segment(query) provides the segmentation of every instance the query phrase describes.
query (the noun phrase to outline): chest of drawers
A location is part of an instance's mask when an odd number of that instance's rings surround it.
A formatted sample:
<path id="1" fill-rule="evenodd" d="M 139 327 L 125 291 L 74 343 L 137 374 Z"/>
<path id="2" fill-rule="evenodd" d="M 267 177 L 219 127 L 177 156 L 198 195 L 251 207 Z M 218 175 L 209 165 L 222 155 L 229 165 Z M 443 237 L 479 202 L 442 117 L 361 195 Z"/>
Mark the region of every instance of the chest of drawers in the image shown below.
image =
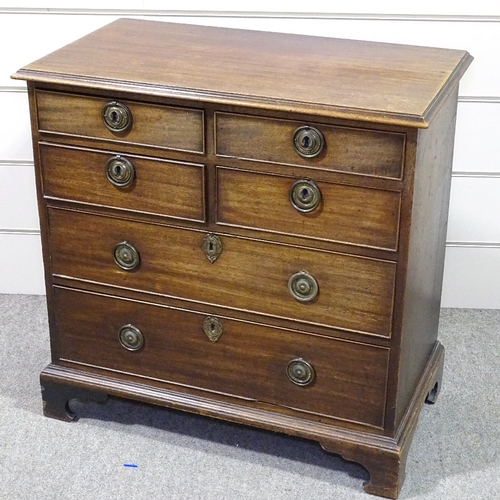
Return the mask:
<path id="1" fill-rule="evenodd" d="M 472 59 L 468 52 L 140 21 L 124 18 L 19 70 L 13 77 L 28 80 L 53 361 L 40 374 L 45 415 L 71 421 L 70 398 L 103 400 L 108 395 L 134 399 L 314 439 L 325 449 L 362 464 L 371 474 L 365 490 L 395 499 L 403 481 L 405 459 L 423 400 L 434 401 L 441 383 L 444 351 L 437 337 L 458 83 Z"/>

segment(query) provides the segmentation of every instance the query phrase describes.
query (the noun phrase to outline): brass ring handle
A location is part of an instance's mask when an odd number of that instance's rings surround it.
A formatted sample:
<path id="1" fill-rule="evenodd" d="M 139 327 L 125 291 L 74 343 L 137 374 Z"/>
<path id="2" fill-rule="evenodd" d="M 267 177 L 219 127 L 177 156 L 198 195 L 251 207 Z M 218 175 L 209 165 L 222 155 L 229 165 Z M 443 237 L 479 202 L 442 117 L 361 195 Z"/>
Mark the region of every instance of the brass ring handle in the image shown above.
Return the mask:
<path id="1" fill-rule="evenodd" d="M 290 381 L 297 385 L 302 386 L 306 386 L 310 384 L 314 381 L 315 377 L 315 371 L 311 364 L 301 358 L 297 358 L 290 361 L 287 366 L 286 373 Z"/>
<path id="2" fill-rule="evenodd" d="M 135 178 L 135 170 L 133 164 L 127 159 L 118 155 L 117 155 L 110 158 L 107 162 L 105 168 L 105 172 L 107 180 L 116 187 L 126 187 L 132 184 Z"/>
<path id="3" fill-rule="evenodd" d="M 106 104 L 103 108 L 101 114 L 102 120 L 105 126 L 112 132 L 123 132 L 129 129 L 132 124 L 132 115 L 128 107 L 120 102 L 113 101 Z"/>
<path id="4" fill-rule="evenodd" d="M 306 179 L 302 179 L 295 182 L 290 188 L 289 195 L 290 202 L 297 211 L 304 213 L 308 213 L 313 211 L 319 207 L 322 201 L 322 195 L 320 189 L 314 181 Z"/>
<path id="5" fill-rule="evenodd" d="M 120 328 L 118 336 L 120 344 L 126 349 L 130 351 L 138 351 L 143 347 L 144 343 L 144 338 L 140 330 L 131 324 L 127 324 Z"/>
<path id="6" fill-rule="evenodd" d="M 301 156 L 305 158 L 313 158 L 319 155 L 322 151 L 325 145 L 325 140 L 321 131 L 314 127 L 308 126 L 301 126 L 294 131 L 293 138 L 293 145 L 296 152 Z"/>
<path id="7" fill-rule="evenodd" d="M 123 241 L 115 245 L 113 253 L 114 259 L 116 264 L 123 270 L 130 271 L 138 267 L 140 260 L 140 256 L 138 252 L 135 247 L 131 244 L 125 241 Z"/>
<path id="8" fill-rule="evenodd" d="M 288 282 L 288 289 L 291 295 L 297 300 L 301 302 L 312 302 L 316 297 L 319 290 L 318 284 L 314 277 L 309 274 L 309 273 L 302 271 L 291 276 Z"/>

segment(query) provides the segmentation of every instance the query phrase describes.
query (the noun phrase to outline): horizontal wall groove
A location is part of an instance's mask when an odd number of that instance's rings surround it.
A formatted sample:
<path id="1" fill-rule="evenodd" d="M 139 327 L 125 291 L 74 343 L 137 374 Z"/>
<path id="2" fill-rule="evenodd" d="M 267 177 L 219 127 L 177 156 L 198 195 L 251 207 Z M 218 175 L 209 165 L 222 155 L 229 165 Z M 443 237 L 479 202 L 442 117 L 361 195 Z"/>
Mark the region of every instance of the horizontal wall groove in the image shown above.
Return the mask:
<path id="1" fill-rule="evenodd" d="M 500 104 L 500 97 L 496 96 L 459 96 L 458 99 L 459 102 L 475 103 L 492 104 Z"/>
<path id="2" fill-rule="evenodd" d="M 500 242 L 471 242 L 451 241 L 446 242 L 446 247 L 463 248 L 496 248 L 500 249 Z"/>
<path id="3" fill-rule="evenodd" d="M 485 172 L 465 171 L 455 171 L 457 172 L 452 172 L 452 177 L 457 178 L 500 178 L 500 172 Z"/>
<path id="4" fill-rule="evenodd" d="M 500 178 L 500 172 L 488 172 L 466 171 L 457 171 L 452 173 L 452 177 L 461 178 L 492 178 L 496 179 Z M 5 159 L 0 159 L 0 168 L 5 167 L 10 167 L 14 166 L 21 167 L 33 167 L 34 163 L 33 160 Z"/>
<path id="5" fill-rule="evenodd" d="M 27 93 L 27 89 L 26 85 L 22 86 L 0 86 L 0 92 L 15 93 Z"/>
<path id="6" fill-rule="evenodd" d="M 487 104 L 500 104 L 500 96 L 458 96 L 458 102 L 470 103 Z M 4 92 L 7 93 L 27 93 L 27 89 L 26 85 L 22 86 L 21 85 L 11 86 L 4 86 L 0 85 L 0 93 Z"/>
<path id="7" fill-rule="evenodd" d="M 500 15 L 455 15 L 433 14 L 405 14 L 347 13 L 297 12 L 273 12 L 251 11 L 197 11 L 141 9 L 82 9 L 60 8 L 24 8 L 6 7 L 0 9 L 0 14 L 21 14 L 54 15 L 137 16 L 172 17 L 241 18 L 297 19 L 310 19 L 363 20 L 372 21 L 376 20 L 393 21 L 454 22 L 500 22 Z"/>
<path id="8" fill-rule="evenodd" d="M 13 228 L 5 229 L 0 228 L 0 235 L 5 235 L 26 236 L 34 236 L 32 235 L 38 236 L 40 235 L 40 231 L 41 230 L 37 229 Z"/>
<path id="9" fill-rule="evenodd" d="M 446 247 L 463 248 L 496 248 L 500 249 L 500 242 L 482 242 L 450 241 L 446 241 Z M 40 229 L 13 228 L 4 229 L 0 228 L 0 235 L 30 236 L 40 236 Z"/>
<path id="10" fill-rule="evenodd" d="M 32 160 L 20 160 L 16 159 L 12 160 L 6 159 L 0 159 L 0 168 L 5 167 L 33 167 L 34 165 L 34 161 Z"/>

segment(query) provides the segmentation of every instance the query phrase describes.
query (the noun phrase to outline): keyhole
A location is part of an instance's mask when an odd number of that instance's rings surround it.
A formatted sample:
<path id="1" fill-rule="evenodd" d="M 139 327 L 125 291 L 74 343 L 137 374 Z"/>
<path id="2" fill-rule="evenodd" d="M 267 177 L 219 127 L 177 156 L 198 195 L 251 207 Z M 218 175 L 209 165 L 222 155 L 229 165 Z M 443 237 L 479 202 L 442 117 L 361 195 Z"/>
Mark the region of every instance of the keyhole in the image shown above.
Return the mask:
<path id="1" fill-rule="evenodd" d="M 210 326 L 211 332 L 214 333 L 216 329 L 216 327 L 214 323 L 211 323 Z"/>
<path id="2" fill-rule="evenodd" d="M 310 137 L 306 135 L 306 136 L 303 137 L 302 142 L 302 146 L 306 149 L 308 149 L 310 147 L 311 141 Z"/>
<path id="3" fill-rule="evenodd" d="M 301 196 L 304 201 L 308 199 L 309 197 L 309 190 L 307 188 L 303 188 L 301 191 Z"/>
<path id="4" fill-rule="evenodd" d="M 122 169 L 121 165 L 115 165 L 115 175 L 119 177 L 120 177 L 122 173 Z"/>
<path id="5" fill-rule="evenodd" d="M 209 245 L 209 251 L 212 252 L 214 251 L 214 246 L 213 242 L 210 242 Z"/>
<path id="6" fill-rule="evenodd" d="M 113 123 L 117 123 L 118 121 L 118 115 L 117 111 L 113 110 L 111 113 L 111 120 Z"/>

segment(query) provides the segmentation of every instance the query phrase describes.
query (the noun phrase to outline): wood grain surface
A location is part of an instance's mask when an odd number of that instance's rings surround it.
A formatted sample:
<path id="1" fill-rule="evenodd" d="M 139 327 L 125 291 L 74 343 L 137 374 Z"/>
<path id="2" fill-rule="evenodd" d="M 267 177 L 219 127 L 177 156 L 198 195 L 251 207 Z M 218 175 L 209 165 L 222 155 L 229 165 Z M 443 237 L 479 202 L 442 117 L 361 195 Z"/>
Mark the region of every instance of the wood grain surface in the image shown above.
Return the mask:
<path id="1" fill-rule="evenodd" d="M 122 133 L 116 133 L 109 130 L 103 123 L 101 113 L 104 106 L 115 99 L 80 96 L 71 94 L 38 91 L 36 96 L 38 109 L 38 124 L 40 131 L 99 139 L 104 139 L 120 143 L 153 146 L 176 150 L 202 153 L 204 149 L 204 120 L 202 111 L 194 109 L 153 105 L 124 100 L 120 101 L 128 107 L 132 116 L 132 125 L 130 129 Z"/>
<path id="2" fill-rule="evenodd" d="M 88 293 L 56 288 L 55 295 L 58 306 L 57 324 L 61 332 L 60 355 L 62 359 L 154 378 L 297 409 L 307 412 L 343 418 L 380 427 L 383 423 L 388 349 L 357 343 L 322 338 L 221 318 L 223 333 L 217 342 L 212 343 L 202 330 L 205 315 Z M 306 359 L 315 369 L 315 380 L 308 386 L 297 386 L 288 379 L 286 372 L 288 362 L 298 358 Z M 118 341 L 119 328 L 132 323 L 144 336 L 144 348 L 135 352 L 124 349 Z"/>
<path id="3" fill-rule="evenodd" d="M 237 158 L 303 166 L 328 170 L 370 175 L 378 177 L 401 178 L 402 174 L 405 135 L 400 133 L 385 133 L 380 131 L 323 125 L 309 122 L 292 121 L 224 113 L 216 113 L 215 137 L 216 143 L 215 150 L 217 155 Z M 296 129 L 304 125 L 316 127 L 324 136 L 325 144 L 322 152 L 316 158 L 303 158 L 293 149 L 293 136 Z"/>
<path id="4" fill-rule="evenodd" d="M 80 202 L 101 206 L 125 209 L 129 211 L 163 215 L 188 220 L 205 221 L 205 166 L 200 164 L 173 162 L 133 155 L 121 154 L 120 148 L 114 151 L 91 150 L 71 147 L 62 147 L 55 144 L 42 144 L 40 148 L 40 155 L 44 195 L 48 197 Z M 135 172 L 134 182 L 128 187 L 117 187 L 110 183 L 105 174 L 106 162 L 117 155 L 131 162 Z"/>
<path id="5" fill-rule="evenodd" d="M 280 109 L 288 111 L 309 111 L 346 118 L 425 127 L 439 107 L 440 100 L 454 88 L 472 60 L 467 51 L 432 48 L 254 31 L 228 29 L 127 19 L 121 19 L 23 68 L 13 77 L 43 82 L 115 89 L 181 97 Z"/>
<path id="6" fill-rule="evenodd" d="M 399 218 L 400 193 L 322 182 L 316 183 L 321 193 L 322 202 L 319 208 L 309 213 L 301 213 L 292 206 L 289 199 L 289 192 L 297 178 L 243 171 L 238 169 L 217 167 L 217 220 L 219 224 L 247 227 L 295 235 L 301 238 L 308 237 L 393 250 L 397 249 Z M 305 175 L 305 178 L 314 180 L 314 175 Z"/>
<path id="7" fill-rule="evenodd" d="M 148 224 L 64 210 L 49 209 L 50 238 L 52 270 L 54 274 L 99 282 L 116 286 L 141 290 L 273 316 L 288 318 L 298 321 L 354 330 L 389 337 L 391 332 L 393 295 L 396 265 L 391 262 L 302 248 L 228 236 L 221 236 L 223 248 L 221 255 L 212 265 L 200 247 L 207 232 Z M 291 276 L 305 270 L 317 280 L 320 290 L 314 302 L 302 303 L 293 298 L 288 291 L 288 281 Z M 140 268 L 133 271 L 124 271 L 114 263 L 113 250 L 116 244 L 126 240 L 138 250 L 141 260 Z"/>

